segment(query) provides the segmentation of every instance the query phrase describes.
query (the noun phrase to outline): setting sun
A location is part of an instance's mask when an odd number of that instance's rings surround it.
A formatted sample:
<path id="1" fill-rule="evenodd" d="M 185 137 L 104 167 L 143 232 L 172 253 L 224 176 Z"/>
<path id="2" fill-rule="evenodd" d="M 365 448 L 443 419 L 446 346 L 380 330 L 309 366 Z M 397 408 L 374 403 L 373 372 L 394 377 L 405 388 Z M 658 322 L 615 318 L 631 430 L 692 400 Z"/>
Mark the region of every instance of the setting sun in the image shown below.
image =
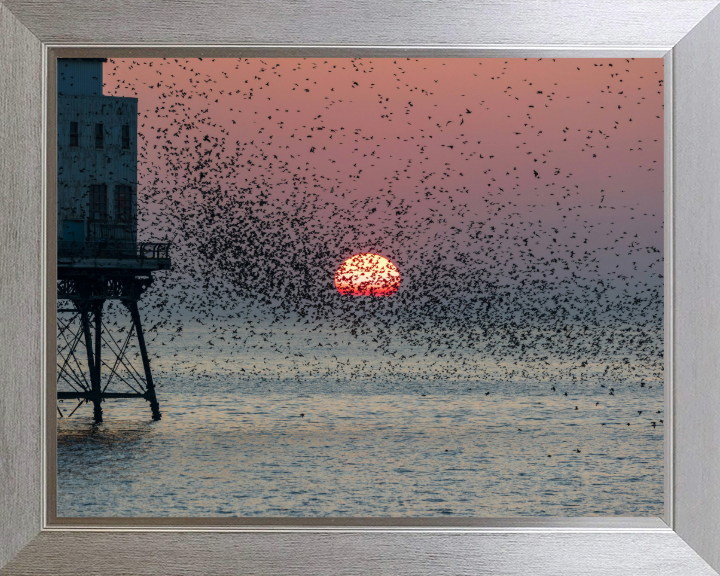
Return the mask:
<path id="1" fill-rule="evenodd" d="M 396 293 L 400 285 L 400 274 L 397 266 L 384 257 L 376 254 L 367 253 L 363 254 L 357 254 L 344 261 L 337 270 L 335 274 L 335 286 L 342 295 L 362 296 L 390 296 Z"/>

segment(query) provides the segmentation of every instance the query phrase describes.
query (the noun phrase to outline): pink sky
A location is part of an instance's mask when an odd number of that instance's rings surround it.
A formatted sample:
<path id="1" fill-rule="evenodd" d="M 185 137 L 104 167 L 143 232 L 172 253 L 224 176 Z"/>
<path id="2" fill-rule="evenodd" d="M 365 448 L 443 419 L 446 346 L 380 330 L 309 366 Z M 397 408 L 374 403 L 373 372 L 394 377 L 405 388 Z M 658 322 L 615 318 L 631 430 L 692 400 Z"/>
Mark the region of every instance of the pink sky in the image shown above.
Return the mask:
<path id="1" fill-rule="evenodd" d="M 453 237 L 453 227 L 474 239 L 479 221 L 496 228 L 492 248 L 509 261 L 526 254 L 520 241 L 510 242 L 516 230 L 536 239 L 535 255 L 551 255 L 560 244 L 565 259 L 589 249 L 605 270 L 631 271 L 639 260 L 643 269 L 662 255 L 663 180 L 663 59 L 202 59 L 115 59 L 105 64 L 105 94 L 139 97 L 139 131 L 147 143 L 139 160 L 139 182 L 147 189 L 192 190 L 199 175 L 232 192 L 247 186 L 273 206 L 313 206 L 315 237 L 346 237 L 349 255 L 377 245 L 376 229 L 400 226 L 406 234 L 417 221 L 441 223 L 446 238 Z M 383 238 L 384 254 L 402 267 L 418 258 L 405 242 Z M 658 264 L 637 274 L 644 278 L 662 271 Z M 619 238 L 628 254 L 617 252 Z M 343 226 L 335 222 L 342 213 Z"/>

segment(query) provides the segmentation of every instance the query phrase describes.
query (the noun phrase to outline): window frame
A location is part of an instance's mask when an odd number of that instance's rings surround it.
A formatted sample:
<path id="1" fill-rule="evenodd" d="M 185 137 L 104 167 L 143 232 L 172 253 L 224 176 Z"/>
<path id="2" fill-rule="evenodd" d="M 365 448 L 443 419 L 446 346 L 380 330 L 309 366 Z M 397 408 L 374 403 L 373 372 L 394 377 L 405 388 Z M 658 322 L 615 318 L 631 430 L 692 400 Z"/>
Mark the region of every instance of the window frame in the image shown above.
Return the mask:
<path id="1" fill-rule="evenodd" d="M 130 224 L 133 220 L 133 187 L 126 184 L 116 184 L 114 190 L 114 220 L 118 223 L 125 223 Z M 124 207 L 121 207 L 121 198 L 124 198 L 125 202 Z"/>
<path id="2" fill-rule="evenodd" d="M 104 149 L 104 123 L 95 123 L 95 149 Z"/>
<path id="3" fill-rule="evenodd" d="M 129 124 L 123 124 L 121 127 L 121 150 L 131 150 L 130 126 Z"/>
<path id="4" fill-rule="evenodd" d="M 79 122 L 72 121 L 70 123 L 69 136 L 69 140 L 68 147 L 79 147 Z M 74 132 L 73 129 L 73 124 L 74 126 Z"/>
<path id="5" fill-rule="evenodd" d="M 108 220 L 108 187 L 106 183 L 96 183 L 89 185 L 88 191 L 88 217 L 89 221 L 100 222 L 104 222 Z"/>

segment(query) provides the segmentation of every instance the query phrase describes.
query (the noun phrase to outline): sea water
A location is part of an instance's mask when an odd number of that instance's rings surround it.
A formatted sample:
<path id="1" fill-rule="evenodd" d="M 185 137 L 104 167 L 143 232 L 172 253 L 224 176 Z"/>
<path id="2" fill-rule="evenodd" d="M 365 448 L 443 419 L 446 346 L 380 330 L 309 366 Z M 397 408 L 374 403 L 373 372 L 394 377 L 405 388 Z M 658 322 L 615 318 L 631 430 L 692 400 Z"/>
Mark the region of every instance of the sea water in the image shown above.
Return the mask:
<path id="1" fill-rule="evenodd" d="M 512 516 L 657 516 L 663 514 L 663 416 L 662 387 L 616 386 L 612 395 L 595 385 L 573 386 L 565 396 L 562 384 L 553 387 L 547 382 L 408 382 L 394 387 L 392 380 L 341 387 L 317 377 L 315 384 L 280 381 L 164 375 L 158 391 L 163 420 L 151 422 L 149 405 L 141 400 L 108 400 L 103 404 L 104 422 L 96 426 L 91 420 L 91 404 L 83 405 L 71 418 L 58 418 L 58 515 L 62 517 L 233 516 L 503 517 Z"/>

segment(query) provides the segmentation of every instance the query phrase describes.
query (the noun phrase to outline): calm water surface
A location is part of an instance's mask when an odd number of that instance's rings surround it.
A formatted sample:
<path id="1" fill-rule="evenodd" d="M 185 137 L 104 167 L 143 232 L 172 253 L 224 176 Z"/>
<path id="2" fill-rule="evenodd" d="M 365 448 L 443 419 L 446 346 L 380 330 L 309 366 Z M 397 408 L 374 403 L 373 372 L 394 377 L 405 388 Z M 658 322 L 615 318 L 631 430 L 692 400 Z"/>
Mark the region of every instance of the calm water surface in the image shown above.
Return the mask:
<path id="1" fill-rule="evenodd" d="M 434 390 L 431 384 L 398 393 L 380 392 L 377 386 L 341 392 L 317 386 L 299 389 L 285 384 L 244 387 L 168 378 L 159 391 L 163 420 L 149 422 L 149 407 L 143 402 L 119 400 L 105 403 L 105 423 L 93 426 L 88 405 L 79 417 L 58 420 L 58 515 L 63 516 L 501 516 L 536 515 L 571 516 L 593 515 L 656 516 L 663 514 L 663 424 L 650 425 L 662 419 L 662 388 L 650 392 L 632 385 L 600 398 L 595 387 L 564 395 L 545 384 L 456 386 L 453 391 Z"/>

